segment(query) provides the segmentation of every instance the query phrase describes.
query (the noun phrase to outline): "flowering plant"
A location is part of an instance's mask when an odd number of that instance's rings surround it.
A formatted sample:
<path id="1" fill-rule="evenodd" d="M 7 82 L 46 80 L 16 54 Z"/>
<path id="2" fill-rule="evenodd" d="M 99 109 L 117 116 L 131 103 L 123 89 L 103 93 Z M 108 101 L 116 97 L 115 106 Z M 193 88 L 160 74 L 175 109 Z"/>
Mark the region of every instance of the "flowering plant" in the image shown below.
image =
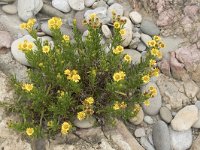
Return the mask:
<path id="1" fill-rule="evenodd" d="M 43 42 L 37 37 L 37 31 L 34 27 L 36 20 L 31 18 L 27 23 L 20 24 L 22 29 L 26 29 L 36 41 L 33 43 L 26 41 L 19 43 L 19 50 L 25 53 L 28 62 L 31 66 L 28 72 L 29 80 L 26 84 L 13 79 L 15 90 L 19 98 L 13 106 L 13 111 L 18 112 L 22 119 L 18 122 L 11 122 L 9 126 L 32 137 L 39 137 L 45 135 L 52 136 L 60 132 L 65 135 L 73 129 L 73 119 L 83 120 L 89 117 L 93 116 L 97 119 L 99 123 L 112 121 L 115 118 L 119 117 L 125 119 L 135 116 L 138 112 L 142 103 L 149 105 L 149 98 L 156 96 L 156 88 L 150 87 L 146 92 L 141 92 L 141 87 L 145 84 L 149 82 L 152 76 L 158 76 L 159 71 L 156 67 L 156 58 L 161 56 L 159 49 L 164 46 L 159 37 L 155 35 L 153 40 L 149 42 L 149 48 L 145 56 L 138 64 L 133 64 L 131 56 L 124 53 L 124 48 L 121 44 L 123 41 L 123 37 L 126 33 L 124 26 L 127 23 L 113 12 L 113 36 L 109 39 L 107 47 L 110 52 L 106 52 L 106 45 L 101 43 L 103 36 L 101 30 L 101 24 L 98 18 L 95 14 L 90 15 L 90 19 L 82 21 L 88 27 L 88 34 L 84 40 L 76 27 L 76 20 L 73 21 L 73 28 L 74 38 L 62 34 L 60 28 L 62 25 L 62 19 L 54 17 L 48 21 L 48 26 L 52 33 L 53 44 L 47 41 Z"/>

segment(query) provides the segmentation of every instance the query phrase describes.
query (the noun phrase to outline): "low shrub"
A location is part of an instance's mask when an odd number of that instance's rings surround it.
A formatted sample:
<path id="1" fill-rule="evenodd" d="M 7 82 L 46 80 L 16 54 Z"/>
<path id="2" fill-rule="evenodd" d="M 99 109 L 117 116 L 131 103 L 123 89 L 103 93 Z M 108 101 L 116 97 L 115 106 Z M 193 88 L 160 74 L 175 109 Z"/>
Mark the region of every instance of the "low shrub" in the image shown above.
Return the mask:
<path id="1" fill-rule="evenodd" d="M 140 63 L 132 63 L 131 56 L 125 53 L 122 45 L 123 37 L 126 33 L 124 26 L 127 23 L 113 12 L 113 24 L 112 37 L 102 44 L 103 35 L 101 29 L 101 24 L 98 18 L 95 14 L 90 15 L 90 19 L 82 21 L 88 27 L 88 34 L 84 39 L 76 26 L 76 20 L 73 21 L 73 30 L 74 38 L 62 34 L 60 28 L 63 24 L 60 18 L 54 17 L 47 22 L 52 34 L 53 43 L 48 41 L 42 42 L 37 35 L 37 31 L 34 27 L 36 19 L 29 19 L 27 23 L 21 24 L 21 28 L 27 30 L 31 36 L 35 39 L 34 43 L 26 41 L 19 43 L 19 50 L 25 53 L 27 60 L 31 67 L 28 71 L 29 81 L 25 83 L 20 82 L 15 79 L 12 80 L 18 98 L 12 106 L 12 111 L 19 114 L 22 119 L 17 122 L 11 122 L 9 126 L 31 137 L 53 136 L 58 133 L 67 134 L 75 129 L 73 122 L 75 119 L 82 120 L 92 116 L 96 118 L 98 124 L 112 123 L 115 118 L 127 119 L 133 117 L 139 112 L 141 104 L 150 105 L 150 98 L 156 96 L 157 92 L 155 87 L 150 87 L 147 91 L 142 92 L 141 87 L 145 84 L 149 82 L 151 77 L 159 75 L 159 71 L 156 67 L 156 59 L 163 57 L 159 49 L 165 45 L 160 41 L 160 37 L 154 35 L 154 39 L 148 43 L 149 47 L 145 56 L 141 59 Z"/>

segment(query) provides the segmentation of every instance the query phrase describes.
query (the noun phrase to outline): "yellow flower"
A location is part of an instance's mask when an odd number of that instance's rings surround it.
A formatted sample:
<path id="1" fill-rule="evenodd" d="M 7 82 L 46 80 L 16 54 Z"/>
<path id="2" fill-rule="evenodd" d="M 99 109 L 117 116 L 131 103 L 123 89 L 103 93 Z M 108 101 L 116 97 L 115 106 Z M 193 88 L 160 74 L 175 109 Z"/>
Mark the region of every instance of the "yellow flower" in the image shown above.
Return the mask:
<path id="1" fill-rule="evenodd" d="M 158 46 L 160 47 L 158 48 L 165 48 L 165 44 L 162 42 L 160 42 Z"/>
<path id="2" fill-rule="evenodd" d="M 75 75 L 76 74 L 79 72 L 76 70 L 72 70 L 72 72 L 71 73 Z"/>
<path id="3" fill-rule="evenodd" d="M 130 55 L 126 54 L 124 57 L 124 61 L 128 62 L 129 63 L 130 63 L 132 59 Z"/>
<path id="4" fill-rule="evenodd" d="M 119 32 L 121 36 L 125 35 L 126 34 L 126 30 L 125 29 L 121 29 Z"/>
<path id="5" fill-rule="evenodd" d="M 145 106 L 149 106 L 150 104 L 150 100 L 146 100 L 143 102 Z"/>
<path id="6" fill-rule="evenodd" d="M 114 73 L 113 77 L 114 81 L 118 82 L 119 81 L 121 80 L 121 74 L 119 73 Z"/>
<path id="7" fill-rule="evenodd" d="M 124 51 L 124 48 L 123 47 L 119 45 L 119 46 L 116 47 L 116 48 L 120 53 Z"/>
<path id="8" fill-rule="evenodd" d="M 21 25 L 20 23 L 20 29 L 26 29 L 27 28 L 27 24 L 26 23 L 22 23 Z"/>
<path id="9" fill-rule="evenodd" d="M 157 52 L 157 56 L 160 60 L 162 57 L 162 52 L 160 51 Z"/>
<path id="10" fill-rule="evenodd" d="M 89 15 L 90 19 L 92 19 L 92 20 L 96 18 L 96 14 L 94 13 L 93 13 Z"/>
<path id="11" fill-rule="evenodd" d="M 33 84 L 23 84 L 22 89 L 27 91 L 30 92 L 33 88 Z"/>
<path id="12" fill-rule="evenodd" d="M 158 49 L 154 48 L 152 49 L 151 50 L 151 55 L 156 56 L 157 56 L 157 55 L 159 51 Z"/>
<path id="13" fill-rule="evenodd" d="M 113 53 L 115 54 L 119 54 L 121 52 L 119 50 L 115 48 L 114 50 L 113 48 Z"/>
<path id="14" fill-rule="evenodd" d="M 36 22 L 36 19 L 31 19 L 33 18 L 29 19 L 27 23 L 24 23 L 20 24 L 20 29 L 25 29 L 29 31 L 31 31 Z"/>
<path id="15" fill-rule="evenodd" d="M 121 81 L 122 80 L 124 79 L 126 75 L 125 72 L 121 71 L 119 73 L 121 77 Z"/>
<path id="16" fill-rule="evenodd" d="M 18 49 L 24 52 L 29 51 L 31 51 L 33 48 L 34 44 L 31 42 L 26 41 L 28 40 L 24 40 L 24 42 L 18 44 Z"/>
<path id="17" fill-rule="evenodd" d="M 117 81 L 124 80 L 125 76 L 126 76 L 125 72 L 121 71 L 119 72 L 114 73 L 113 77 L 114 81 L 119 82 Z"/>
<path id="18" fill-rule="evenodd" d="M 48 20 L 48 25 L 49 29 L 60 29 L 60 27 L 61 27 L 63 23 L 62 24 L 62 19 L 58 17 L 54 17 Z"/>
<path id="19" fill-rule="evenodd" d="M 161 38 L 160 37 L 155 35 L 153 38 L 153 40 L 157 41 L 156 42 L 161 40 Z"/>
<path id="20" fill-rule="evenodd" d="M 139 112 L 141 108 L 142 107 L 138 104 L 135 104 L 133 110 L 135 113 Z"/>
<path id="21" fill-rule="evenodd" d="M 86 118 L 86 113 L 83 111 L 79 112 L 78 111 L 77 118 L 80 120 L 82 120 Z"/>
<path id="22" fill-rule="evenodd" d="M 124 109 L 128 106 L 127 105 L 124 101 L 120 103 L 120 108 Z"/>
<path id="23" fill-rule="evenodd" d="M 114 111 L 115 110 L 119 110 L 120 108 L 119 102 L 117 101 L 116 101 L 113 106 Z"/>
<path id="24" fill-rule="evenodd" d="M 151 58 L 149 65 L 151 66 L 149 67 L 154 66 L 156 65 L 156 61 L 152 59 Z"/>
<path id="25" fill-rule="evenodd" d="M 72 74 L 71 80 L 75 82 L 79 82 L 80 78 L 81 79 L 79 75 L 78 74 L 74 74 L 73 76 Z"/>
<path id="26" fill-rule="evenodd" d="M 67 35 L 63 35 L 63 37 L 64 41 L 68 42 L 70 39 L 71 38 Z"/>
<path id="27" fill-rule="evenodd" d="M 117 20 L 115 23 L 114 21 L 114 28 L 119 29 L 120 28 L 120 24 Z"/>
<path id="28" fill-rule="evenodd" d="M 154 40 L 150 40 L 152 41 L 148 41 L 147 45 L 148 43 L 148 46 L 152 47 L 156 46 L 156 41 Z"/>
<path id="29" fill-rule="evenodd" d="M 159 75 L 160 70 L 158 68 L 155 68 L 154 70 L 153 68 L 152 75 L 158 77 Z"/>
<path id="30" fill-rule="evenodd" d="M 27 135 L 30 136 L 34 133 L 34 129 L 32 128 L 27 128 L 26 131 Z"/>
<path id="31" fill-rule="evenodd" d="M 65 75 L 70 75 L 71 73 L 72 72 L 68 69 L 67 68 L 64 72 Z"/>
<path id="32" fill-rule="evenodd" d="M 88 105 L 92 105 L 94 102 L 94 98 L 93 97 L 89 97 L 85 99 L 85 103 L 90 104 Z"/>
<path id="33" fill-rule="evenodd" d="M 151 97 L 155 97 L 157 94 L 157 89 L 155 87 L 151 86 L 150 85 L 149 89 Z"/>
<path id="34" fill-rule="evenodd" d="M 64 122 L 61 127 L 61 133 L 63 134 L 67 134 L 71 128 L 72 127 L 70 123 L 66 122 Z"/>
<path id="35" fill-rule="evenodd" d="M 146 75 L 142 77 L 143 82 L 146 83 L 150 82 L 150 76 L 148 75 Z"/>
<path id="36" fill-rule="evenodd" d="M 32 29 L 35 23 L 36 23 L 36 19 L 35 19 L 32 18 L 28 20 L 27 25 L 28 29 L 32 30 L 31 29 L 31 27 Z"/>
<path id="37" fill-rule="evenodd" d="M 43 53 L 49 53 L 50 49 L 50 46 L 43 46 L 42 49 Z"/>
<path id="38" fill-rule="evenodd" d="M 50 121 L 48 121 L 47 124 L 48 127 L 52 127 L 54 123 L 52 120 Z"/>

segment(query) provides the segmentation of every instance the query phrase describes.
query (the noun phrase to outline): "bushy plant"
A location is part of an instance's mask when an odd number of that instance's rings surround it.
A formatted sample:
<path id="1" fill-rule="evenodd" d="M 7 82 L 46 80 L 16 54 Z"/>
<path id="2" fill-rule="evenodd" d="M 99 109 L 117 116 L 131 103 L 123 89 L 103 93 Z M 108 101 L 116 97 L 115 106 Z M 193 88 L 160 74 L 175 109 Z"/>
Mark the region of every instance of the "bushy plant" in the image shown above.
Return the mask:
<path id="1" fill-rule="evenodd" d="M 82 21 L 88 27 L 88 35 L 84 39 L 76 26 L 76 20 L 73 21 L 73 28 L 74 38 L 72 39 L 67 35 L 63 35 L 60 30 L 63 21 L 60 18 L 54 17 L 47 22 L 52 33 L 53 44 L 47 41 L 43 42 L 37 37 L 37 31 L 34 27 L 36 20 L 31 18 L 27 23 L 20 24 L 22 29 L 26 29 L 36 41 L 33 43 L 26 41 L 19 43 L 19 49 L 24 52 L 31 67 L 28 72 L 29 80 L 26 84 L 13 79 L 13 83 L 16 93 L 19 98 L 12 107 L 13 111 L 19 113 L 21 118 L 18 122 L 11 122 L 9 126 L 31 137 L 52 136 L 58 133 L 66 134 L 74 129 L 73 122 L 76 119 L 82 120 L 87 118 L 93 116 L 97 119 L 97 123 L 112 122 L 114 118 L 120 118 L 127 119 L 136 115 L 140 109 L 141 104 L 149 105 L 149 98 L 156 96 L 157 92 L 155 87 L 150 87 L 146 92 L 141 92 L 141 87 L 145 84 L 149 82 L 152 76 L 158 76 L 159 71 L 156 67 L 156 59 L 161 56 L 160 50 L 164 45 L 158 36 L 154 36 L 154 40 L 149 42 L 149 48 L 144 58 L 137 64 L 133 64 L 130 56 L 124 53 L 124 48 L 120 45 L 123 41 L 123 37 L 126 32 L 124 25 L 127 23 L 113 12 L 113 36 L 104 44 L 101 43 L 103 37 L 101 29 L 101 24 L 98 18 L 95 14 L 90 15 L 90 19 Z M 110 52 L 105 51 L 107 45 Z"/>

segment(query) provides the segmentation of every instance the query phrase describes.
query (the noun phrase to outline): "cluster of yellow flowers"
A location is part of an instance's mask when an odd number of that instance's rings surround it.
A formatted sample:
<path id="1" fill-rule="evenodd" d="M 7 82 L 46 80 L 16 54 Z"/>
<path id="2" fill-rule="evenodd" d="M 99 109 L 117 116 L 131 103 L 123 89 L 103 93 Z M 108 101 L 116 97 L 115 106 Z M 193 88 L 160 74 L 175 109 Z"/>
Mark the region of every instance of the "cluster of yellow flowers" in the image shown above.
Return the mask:
<path id="1" fill-rule="evenodd" d="M 158 57 L 160 60 L 162 58 L 162 54 L 159 50 L 160 48 L 164 48 L 165 46 L 165 45 L 161 40 L 160 42 L 161 38 L 158 36 L 154 36 L 153 39 L 154 40 L 152 40 L 147 43 L 150 48 L 151 46 L 151 55 Z"/>
<path id="2" fill-rule="evenodd" d="M 68 133 L 72 126 L 69 122 L 63 122 L 62 126 L 61 127 L 61 133 L 65 135 L 66 134 Z"/>
<path id="3" fill-rule="evenodd" d="M 116 101 L 113 106 L 114 111 L 115 110 L 124 109 L 128 106 L 127 105 L 124 101 L 120 103 L 121 102 Z"/>
<path id="4" fill-rule="evenodd" d="M 67 68 L 64 72 L 65 75 L 67 75 L 67 79 L 73 81 L 77 83 L 77 81 L 78 83 L 80 79 L 81 79 L 79 75 L 78 76 L 78 71 L 76 70 L 72 70 L 72 71 L 68 69 Z"/>
<path id="5" fill-rule="evenodd" d="M 117 81 L 124 80 L 125 76 L 126 76 L 125 72 L 121 71 L 114 73 L 113 77 L 114 81 L 119 82 Z"/>
<path id="6" fill-rule="evenodd" d="M 27 128 L 26 130 L 26 134 L 29 136 L 33 135 L 34 131 L 34 129 L 32 128 Z"/>
<path id="7" fill-rule="evenodd" d="M 100 28 L 101 23 L 99 19 L 95 13 L 93 13 L 89 15 L 89 20 L 88 21 L 84 19 L 82 23 L 84 25 L 88 25 L 92 27 L 94 29 L 98 28 L 99 26 Z"/>
<path id="8" fill-rule="evenodd" d="M 141 106 L 139 104 L 135 104 L 133 108 L 133 113 L 137 113 L 141 110 Z"/>
<path id="9" fill-rule="evenodd" d="M 90 116 L 94 113 L 93 108 L 94 98 L 93 97 L 89 97 L 85 99 L 82 103 L 84 107 L 84 110 L 80 112 L 77 113 L 77 117 L 79 120 L 83 120 L 84 119 L 88 116 Z"/>
<path id="10" fill-rule="evenodd" d="M 62 19 L 58 17 L 54 17 L 48 20 L 48 25 L 49 29 L 60 29 L 60 27 L 61 27 L 63 23 L 62 24 Z"/>
<path id="11" fill-rule="evenodd" d="M 70 37 L 67 35 L 63 35 L 63 42 L 69 42 L 70 41 Z"/>
<path id="12" fill-rule="evenodd" d="M 150 86 L 149 89 L 149 90 L 150 97 L 155 97 L 157 94 L 157 90 L 154 86 Z"/>
<path id="13" fill-rule="evenodd" d="M 18 49 L 24 52 L 28 51 L 32 51 L 34 44 L 33 43 L 26 40 L 23 40 L 25 41 L 21 43 L 21 41 L 18 45 Z"/>
<path id="14" fill-rule="evenodd" d="M 124 57 L 124 61 L 130 63 L 132 59 L 130 55 L 126 54 Z"/>
<path id="15" fill-rule="evenodd" d="M 142 81 L 145 83 L 149 83 L 150 82 L 150 78 L 154 76 L 158 77 L 159 75 L 160 70 L 157 68 L 152 68 L 152 69 L 149 74 L 145 75 L 142 77 Z"/>
<path id="16" fill-rule="evenodd" d="M 120 45 L 117 46 L 117 47 L 113 49 L 113 53 L 115 54 L 119 54 L 123 52 L 124 50 L 124 48 Z"/>
<path id="17" fill-rule="evenodd" d="M 22 89 L 28 91 L 29 92 L 33 90 L 33 84 L 23 84 L 22 87 Z"/>
<path id="18" fill-rule="evenodd" d="M 29 19 L 27 23 L 24 23 L 20 24 L 20 29 L 25 29 L 29 31 L 31 31 L 32 30 L 34 25 L 35 25 L 36 21 L 36 19 Z"/>

